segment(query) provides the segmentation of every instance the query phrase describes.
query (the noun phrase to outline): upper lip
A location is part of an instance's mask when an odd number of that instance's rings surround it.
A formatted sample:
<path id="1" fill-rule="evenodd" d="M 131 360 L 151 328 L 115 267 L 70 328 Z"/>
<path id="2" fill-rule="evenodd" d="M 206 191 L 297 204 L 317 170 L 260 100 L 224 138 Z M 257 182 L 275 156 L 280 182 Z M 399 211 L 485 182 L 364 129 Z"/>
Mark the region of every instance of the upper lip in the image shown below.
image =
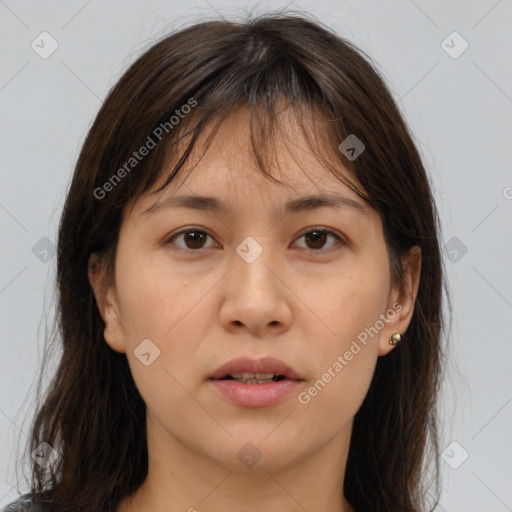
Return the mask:
<path id="1" fill-rule="evenodd" d="M 297 372 L 282 361 L 272 357 L 265 357 L 258 359 L 252 359 L 248 357 L 240 357 L 231 360 L 219 367 L 209 378 L 212 379 L 221 379 L 231 374 L 240 373 L 264 373 L 282 375 L 289 379 L 304 380 Z"/>

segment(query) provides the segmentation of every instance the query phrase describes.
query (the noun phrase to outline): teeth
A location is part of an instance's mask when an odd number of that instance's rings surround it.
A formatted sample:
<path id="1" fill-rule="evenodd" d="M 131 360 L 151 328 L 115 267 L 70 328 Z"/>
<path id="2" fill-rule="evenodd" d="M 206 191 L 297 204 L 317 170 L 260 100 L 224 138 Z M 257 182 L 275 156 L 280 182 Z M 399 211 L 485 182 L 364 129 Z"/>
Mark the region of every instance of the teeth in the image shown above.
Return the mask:
<path id="1" fill-rule="evenodd" d="M 232 379 L 235 380 L 237 382 L 246 384 L 265 383 L 274 382 L 270 379 L 261 380 L 257 379 Z"/>
<path id="2" fill-rule="evenodd" d="M 258 380 L 271 379 L 273 378 L 275 374 L 271 373 L 234 373 L 230 375 L 233 379 L 253 380 L 257 379 Z"/>

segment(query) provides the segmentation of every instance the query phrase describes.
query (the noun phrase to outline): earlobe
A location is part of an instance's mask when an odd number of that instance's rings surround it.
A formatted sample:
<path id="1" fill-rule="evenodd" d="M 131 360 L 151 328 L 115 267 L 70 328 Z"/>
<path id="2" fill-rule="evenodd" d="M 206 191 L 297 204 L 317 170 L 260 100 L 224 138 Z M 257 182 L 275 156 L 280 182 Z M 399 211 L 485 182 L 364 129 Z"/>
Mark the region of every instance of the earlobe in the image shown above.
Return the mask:
<path id="1" fill-rule="evenodd" d="M 98 254 L 92 253 L 89 258 L 88 271 L 88 278 L 95 297 L 97 306 L 100 314 L 105 323 L 107 323 L 105 307 L 106 297 L 104 286 L 104 274 L 102 262 Z"/>
<path id="2" fill-rule="evenodd" d="M 106 320 L 105 321 L 105 325 L 104 338 L 108 345 L 115 351 L 121 353 L 126 353 L 124 333 L 121 323 L 115 293 L 112 287 L 107 292 L 106 302 L 104 312 Z"/>
<path id="3" fill-rule="evenodd" d="M 378 355 L 381 356 L 388 354 L 397 345 L 404 342 L 404 336 L 413 316 L 416 298 L 419 289 L 421 268 L 421 250 L 418 246 L 414 246 L 409 251 L 402 259 L 403 275 L 403 284 L 400 290 L 394 290 L 392 294 L 392 299 L 388 311 L 393 310 L 394 312 L 393 316 L 389 319 L 381 333 L 378 351 Z"/>
<path id="4" fill-rule="evenodd" d="M 104 339 L 111 348 L 117 352 L 123 353 L 126 352 L 125 347 L 124 333 L 121 324 L 115 291 L 112 287 L 105 287 L 106 278 L 103 265 L 99 256 L 94 253 L 90 255 L 88 269 L 88 278 L 95 297 L 99 313 L 105 324 L 104 335 Z"/>

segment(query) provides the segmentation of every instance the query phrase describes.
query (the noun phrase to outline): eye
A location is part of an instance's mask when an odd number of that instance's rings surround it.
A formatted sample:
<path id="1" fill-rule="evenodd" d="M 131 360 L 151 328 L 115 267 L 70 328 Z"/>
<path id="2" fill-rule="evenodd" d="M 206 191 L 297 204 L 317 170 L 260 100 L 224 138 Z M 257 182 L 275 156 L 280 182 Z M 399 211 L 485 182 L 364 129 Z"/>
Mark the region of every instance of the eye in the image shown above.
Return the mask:
<path id="1" fill-rule="evenodd" d="M 337 245 L 345 245 L 345 241 L 339 235 L 332 231 L 328 229 L 320 228 L 308 228 L 308 231 L 302 233 L 299 238 L 305 237 L 305 240 L 309 241 L 309 244 L 313 246 L 313 248 L 307 247 L 305 248 L 310 252 L 315 252 L 330 253 L 340 249 L 335 244 L 335 246 L 329 249 L 321 250 L 321 247 L 324 246 L 329 236 L 331 236 L 336 239 L 340 243 Z"/>
<path id="2" fill-rule="evenodd" d="M 176 245 L 181 249 L 185 251 L 193 251 L 198 252 L 199 249 L 209 248 L 204 245 L 208 237 L 214 239 L 207 232 L 201 229 L 193 228 L 188 228 L 176 233 L 166 240 L 166 243 L 172 243 Z M 339 242 L 337 245 L 345 245 L 345 241 L 337 234 L 330 229 L 320 228 L 308 228 L 308 231 L 302 233 L 299 238 L 304 237 L 310 247 L 305 247 L 306 251 L 328 253 L 333 252 L 340 249 L 335 245 L 333 248 L 322 250 L 322 247 L 326 244 L 326 240 L 331 236 Z M 182 238 L 185 247 L 175 243 L 175 239 Z"/>
<path id="3" fill-rule="evenodd" d="M 165 243 L 169 243 L 174 240 L 182 236 L 186 247 L 177 246 L 181 249 L 185 250 L 191 250 L 202 249 L 205 241 L 207 237 L 213 238 L 209 234 L 202 230 L 194 228 L 188 228 L 177 233 L 170 237 Z"/>

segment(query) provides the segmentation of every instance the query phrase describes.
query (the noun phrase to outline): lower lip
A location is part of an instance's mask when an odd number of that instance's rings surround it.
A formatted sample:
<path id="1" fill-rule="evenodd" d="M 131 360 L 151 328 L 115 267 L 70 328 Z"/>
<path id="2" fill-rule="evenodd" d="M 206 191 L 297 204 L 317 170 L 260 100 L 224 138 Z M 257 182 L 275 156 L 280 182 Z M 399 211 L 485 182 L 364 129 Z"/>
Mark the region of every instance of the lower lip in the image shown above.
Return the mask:
<path id="1" fill-rule="evenodd" d="M 233 403 L 239 406 L 248 407 L 265 407 L 273 405 L 281 401 L 301 387 L 303 381 L 284 379 L 280 381 L 260 384 L 246 384 L 230 380 L 217 380 L 209 379 L 210 383 L 216 391 Z"/>

